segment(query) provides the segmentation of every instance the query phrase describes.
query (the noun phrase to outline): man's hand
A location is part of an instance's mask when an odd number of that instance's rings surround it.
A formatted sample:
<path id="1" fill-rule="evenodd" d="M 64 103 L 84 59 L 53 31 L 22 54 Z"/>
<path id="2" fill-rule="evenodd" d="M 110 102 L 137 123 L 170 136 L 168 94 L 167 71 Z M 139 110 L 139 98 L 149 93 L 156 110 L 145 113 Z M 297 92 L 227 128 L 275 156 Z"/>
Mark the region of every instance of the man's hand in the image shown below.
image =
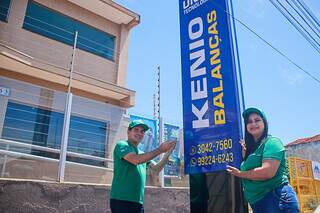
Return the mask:
<path id="1" fill-rule="evenodd" d="M 171 141 L 169 142 L 165 142 L 161 144 L 158 148 L 152 151 L 141 154 L 136 154 L 133 152 L 131 152 L 124 156 L 123 158 L 127 161 L 135 165 L 137 165 L 141 163 L 145 163 L 149 161 L 162 153 L 168 152 L 168 157 L 174 148 L 176 143 L 176 141 Z M 163 166 L 159 168 L 161 170 Z"/>
<path id="2" fill-rule="evenodd" d="M 176 141 L 166 141 L 159 146 L 158 150 L 162 153 L 166 152 L 165 153 L 162 157 L 162 159 L 155 165 L 149 164 L 149 166 L 155 174 L 158 174 L 163 168 L 165 164 L 168 160 L 170 155 L 174 149 L 176 144 Z"/>
<path id="3" fill-rule="evenodd" d="M 171 151 L 175 148 L 176 142 L 177 141 L 169 141 L 165 142 L 161 144 L 160 143 L 159 149 L 161 153 L 162 153 L 166 152 Z"/>

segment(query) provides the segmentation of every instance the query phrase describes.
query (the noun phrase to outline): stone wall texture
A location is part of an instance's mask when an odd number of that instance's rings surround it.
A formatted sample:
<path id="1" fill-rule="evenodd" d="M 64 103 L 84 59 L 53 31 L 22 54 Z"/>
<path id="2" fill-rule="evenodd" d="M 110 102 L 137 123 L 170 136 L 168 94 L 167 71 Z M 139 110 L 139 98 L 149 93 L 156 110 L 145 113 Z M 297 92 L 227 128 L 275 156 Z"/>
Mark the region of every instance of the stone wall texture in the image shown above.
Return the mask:
<path id="1" fill-rule="evenodd" d="M 91 185 L 67 183 L 43 182 L 16 180 L 6 180 L 0 179 L 0 213 L 55 213 L 59 212 L 72 213 L 89 213 L 110 212 L 109 205 L 109 198 L 110 186 L 102 185 Z M 147 187 L 145 193 L 145 213 L 152 213 L 164 212 L 172 213 L 179 213 L 190 212 L 189 201 L 189 188 L 167 188 Z"/>

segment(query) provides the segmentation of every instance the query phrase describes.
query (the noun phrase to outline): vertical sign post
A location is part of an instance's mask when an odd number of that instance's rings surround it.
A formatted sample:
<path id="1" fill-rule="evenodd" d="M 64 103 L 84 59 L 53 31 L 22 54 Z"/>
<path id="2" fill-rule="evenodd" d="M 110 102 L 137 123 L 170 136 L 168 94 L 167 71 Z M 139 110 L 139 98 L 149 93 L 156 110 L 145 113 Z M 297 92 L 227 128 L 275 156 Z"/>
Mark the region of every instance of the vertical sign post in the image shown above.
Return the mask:
<path id="1" fill-rule="evenodd" d="M 180 16 L 181 53 L 183 101 L 184 151 L 185 173 L 190 174 L 190 192 L 191 212 L 203 213 L 210 212 L 246 212 L 240 180 L 229 175 L 226 171 L 226 165 L 231 165 L 239 168 L 242 160 L 241 147 L 239 143 L 241 126 L 237 79 L 230 23 L 228 8 L 228 0 L 179 0 Z"/>

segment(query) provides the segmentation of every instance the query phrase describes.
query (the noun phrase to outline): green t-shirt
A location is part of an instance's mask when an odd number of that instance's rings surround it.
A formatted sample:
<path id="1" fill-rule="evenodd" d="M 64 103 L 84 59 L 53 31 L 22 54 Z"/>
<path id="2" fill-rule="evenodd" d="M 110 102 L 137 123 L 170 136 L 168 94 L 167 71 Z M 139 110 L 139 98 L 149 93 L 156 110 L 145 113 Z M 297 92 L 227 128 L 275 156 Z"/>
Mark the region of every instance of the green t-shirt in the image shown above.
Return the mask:
<path id="1" fill-rule="evenodd" d="M 126 155 L 131 152 L 138 154 L 144 153 L 136 147 L 132 145 L 126 141 L 119 141 L 116 145 L 113 153 L 114 165 L 114 173 L 111 190 L 110 197 L 111 199 L 115 199 L 129 201 L 138 203 L 143 204 L 144 200 L 144 193 L 146 178 L 146 163 L 136 165 L 132 164 L 124 159 L 122 158 Z"/>
<path id="2" fill-rule="evenodd" d="M 247 171 L 261 166 L 263 160 L 271 159 L 280 161 L 280 165 L 274 177 L 270 179 L 266 180 L 255 180 L 243 179 L 244 194 L 248 202 L 252 204 L 259 200 L 263 198 L 266 194 L 282 184 L 288 182 L 288 171 L 286 161 L 285 153 L 285 149 L 280 139 L 270 136 L 264 139 L 254 153 L 250 154 L 246 160 L 246 161 L 242 162 L 241 167 L 241 171 Z"/>

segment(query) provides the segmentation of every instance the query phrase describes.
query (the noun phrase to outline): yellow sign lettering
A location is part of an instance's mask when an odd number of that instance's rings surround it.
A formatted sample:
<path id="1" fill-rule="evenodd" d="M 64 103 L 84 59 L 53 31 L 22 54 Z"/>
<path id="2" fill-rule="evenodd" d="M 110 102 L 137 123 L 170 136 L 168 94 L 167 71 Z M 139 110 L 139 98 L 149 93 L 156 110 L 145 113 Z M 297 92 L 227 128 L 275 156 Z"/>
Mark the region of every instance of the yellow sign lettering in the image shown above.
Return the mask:
<path id="1" fill-rule="evenodd" d="M 224 108 L 224 104 L 222 100 L 223 96 L 223 92 L 220 93 L 214 97 L 214 106 L 217 106 L 221 108 Z"/>
<path id="2" fill-rule="evenodd" d="M 224 109 L 219 109 L 221 110 L 215 110 L 214 113 L 214 118 L 215 124 L 225 124 L 225 113 Z"/>

